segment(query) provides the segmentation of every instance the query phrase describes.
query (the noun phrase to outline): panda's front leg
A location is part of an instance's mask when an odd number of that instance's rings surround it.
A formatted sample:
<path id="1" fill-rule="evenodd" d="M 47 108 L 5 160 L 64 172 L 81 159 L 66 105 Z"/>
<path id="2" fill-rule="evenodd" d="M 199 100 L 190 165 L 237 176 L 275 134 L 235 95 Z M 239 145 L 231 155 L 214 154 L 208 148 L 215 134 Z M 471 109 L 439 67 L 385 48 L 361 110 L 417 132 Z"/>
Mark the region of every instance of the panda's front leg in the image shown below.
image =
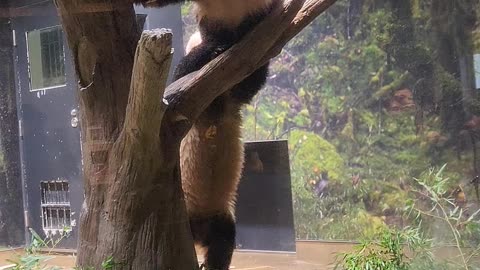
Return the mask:
<path id="1" fill-rule="evenodd" d="M 174 80 L 178 80 L 180 78 L 188 74 L 199 70 L 224 51 L 226 50 L 226 47 L 211 43 L 207 42 L 206 43 L 202 43 L 196 46 L 185 56 L 181 59 L 175 70 L 174 75 Z"/>

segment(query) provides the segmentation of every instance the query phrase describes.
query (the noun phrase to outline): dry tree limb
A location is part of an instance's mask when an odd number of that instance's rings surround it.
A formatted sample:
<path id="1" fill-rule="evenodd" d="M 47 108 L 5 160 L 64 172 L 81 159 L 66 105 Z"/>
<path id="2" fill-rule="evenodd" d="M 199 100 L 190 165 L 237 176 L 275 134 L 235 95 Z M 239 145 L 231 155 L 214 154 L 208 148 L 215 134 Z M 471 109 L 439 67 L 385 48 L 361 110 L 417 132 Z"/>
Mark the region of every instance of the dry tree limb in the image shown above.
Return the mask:
<path id="1" fill-rule="evenodd" d="M 169 110 L 181 114 L 191 121 L 195 120 L 198 116 L 214 99 L 249 75 L 259 67 L 278 54 L 283 46 L 319 15 L 337 0 L 286 0 L 284 4 L 276 9 L 250 33 L 238 43 L 198 71 L 190 74 L 171 84 L 166 91 L 166 99 L 170 102 Z"/>
<path id="2" fill-rule="evenodd" d="M 169 30 L 163 29 L 158 30 L 145 31 L 140 39 L 137 49 L 135 57 L 131 82 L 131 88 L 127 105 L 125 122 L 123 131 L 127 133 L 131 132 L 138 136 L 144 137 L 144 143 L 149 145 L 158 143 L 158 136 L 163 116 L 167 106 L 162 102 L 167 80 L 172 58 L 172 34 Z M 157 121 L 150 121 L 155 118 Z"/>

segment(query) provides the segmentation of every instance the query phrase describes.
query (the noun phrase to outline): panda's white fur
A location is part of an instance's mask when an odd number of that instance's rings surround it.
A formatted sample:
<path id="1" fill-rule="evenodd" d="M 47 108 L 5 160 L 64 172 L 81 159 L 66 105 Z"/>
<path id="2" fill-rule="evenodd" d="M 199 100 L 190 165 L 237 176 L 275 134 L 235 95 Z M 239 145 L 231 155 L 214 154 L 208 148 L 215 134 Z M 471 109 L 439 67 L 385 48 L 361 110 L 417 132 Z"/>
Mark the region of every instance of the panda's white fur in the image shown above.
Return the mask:
<path id="1" fill-rule="evenodd" d="M 186 46 L 185 53 L 188 54 L 192 49 L 201 44 L 202 40 L 202 39 L 201 35 L 199 31 L 196 31 L 190 38 Z"/>
<path id="2" fill-rule="evenodd" d="M 185 193 L 187 209 L 190 215 L 205 217 L 223 213 L 230 213 L 233 217 L 238 183 L 240 179 L 244 161 L 243 144 L 241 140 L 241 116 L 239 110 L 240 105 L 227 102 L 224 115 L 213 121 L 203 114 L 197 121 L 183 140 L 180 148 L 181 158 L 182 186 Z"/>
<path id="3" fill-rule="evenodd" d="M 227 99 L 225 111 L 221 119 L 211 119 L 204 115 L 197 121 L 182 142 L 180 151 L 181 156 L 182 185 L 185 192 L 187 207 L 190 213 L 205 215 L 210 215 L 223 211 L 234 214 L 234 209 L 237 189 L 243 167 L 243 145 L 240 139 L 242 119 L 238 111 L 242 105 Z M 228 28 L 238 26 L 247 16 L 268 8 L 274 0 L 200 0 L 194 2 L 196 15 L 198 20 L 205 18 L 219 22 Z M 186 55 L 194 48 L 202 43 L 201 33 L 197 30 L 190 38 L 186 46 Z M 229 99 L 228 95 L 224 98 Z M 209 164 L 208 168 L 205 164 Z"/>
<path id="4" fill-rule="evenodd" d="M 268 8 L 272 4 L 273 0 L 200 0 L 194 2 L 196 15 L 198 20 L 205 18 L 219 22 L 222 22 L 226 26 L 235 27 L 239 25 L 247 16 L 259 11 L 260 10 Z"/>

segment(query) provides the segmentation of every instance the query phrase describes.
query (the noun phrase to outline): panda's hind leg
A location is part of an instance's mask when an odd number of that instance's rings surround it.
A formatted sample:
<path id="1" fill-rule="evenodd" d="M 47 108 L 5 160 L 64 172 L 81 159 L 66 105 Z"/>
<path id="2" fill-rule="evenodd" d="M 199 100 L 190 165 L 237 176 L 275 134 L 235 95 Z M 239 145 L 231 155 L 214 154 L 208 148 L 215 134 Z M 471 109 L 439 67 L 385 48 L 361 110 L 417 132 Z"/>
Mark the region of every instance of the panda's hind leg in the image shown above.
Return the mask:
<path id="1" fill-rule="evenodd" d="M 228 214 L 214 216 L 210 222 L 207 237 L 207 252 L 205 256 L 205 264 L 208 270 L 228 270 L 230 265 L 235 245 L 235 225 L 233 217 Z"/>
<path id="2" fill-rule="evenodd" d="M 195 242 L 199 243 L 207 249 L 206 253 L 204 256 L 204 269 L 209 270 L 228 270 L 231 262 L 231 260 L 235 246 L 235 222 L 233 216 L 230 214 L 226 213 L 224 214 L 219 214 L 205 218 L 192 218 L 190 222 Z"/>

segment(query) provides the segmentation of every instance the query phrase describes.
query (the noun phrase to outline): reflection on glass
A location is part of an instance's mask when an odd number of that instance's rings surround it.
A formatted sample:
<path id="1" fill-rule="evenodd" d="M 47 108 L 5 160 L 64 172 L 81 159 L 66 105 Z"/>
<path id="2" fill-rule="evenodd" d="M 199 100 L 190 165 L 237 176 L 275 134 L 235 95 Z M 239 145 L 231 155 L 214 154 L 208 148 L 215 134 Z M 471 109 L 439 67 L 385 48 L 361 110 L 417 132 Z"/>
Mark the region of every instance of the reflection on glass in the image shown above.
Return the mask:
<path id="1" fill-rule="evenodd" d="M 63 39 L 63 33 L 61 27 L 57 26 L 28 32 L 27 35 L 29 70 L 31 91 L 46 89 L 65 85 L 66 81 L 65 68 L 65 59 Z"/>
<path id="2" fill-rule="evenodd" d="M 461 244 L 465 249 L 463 266 L 474 264 L 466 258 L 480 255 L 480 248 L 480 205 L 479 200 L 480 144 L 480 6 L 477 1 L 449 0 L 405 1 L 392 0 L 379 1 L 339 0 L 285 47 L 281 55 L 272 61 L 271 76 L 267 85 L 244 111 L 244 137 L 248 140 L 288 139 L 292 180 L 292 190 L 296 237 L 303 240 L 354 241 L 369 238 L 377 240 L 387 230 L 418 229 L 424 239 L 430 239 L 434 248 Z"/>
<path id="3" fill-rule="evenodd" d="M 476 89 L 480 89 L 480 54 L 476 54 L 474 55 L 474 59 L 475 77 L 475 85 Z"/>

